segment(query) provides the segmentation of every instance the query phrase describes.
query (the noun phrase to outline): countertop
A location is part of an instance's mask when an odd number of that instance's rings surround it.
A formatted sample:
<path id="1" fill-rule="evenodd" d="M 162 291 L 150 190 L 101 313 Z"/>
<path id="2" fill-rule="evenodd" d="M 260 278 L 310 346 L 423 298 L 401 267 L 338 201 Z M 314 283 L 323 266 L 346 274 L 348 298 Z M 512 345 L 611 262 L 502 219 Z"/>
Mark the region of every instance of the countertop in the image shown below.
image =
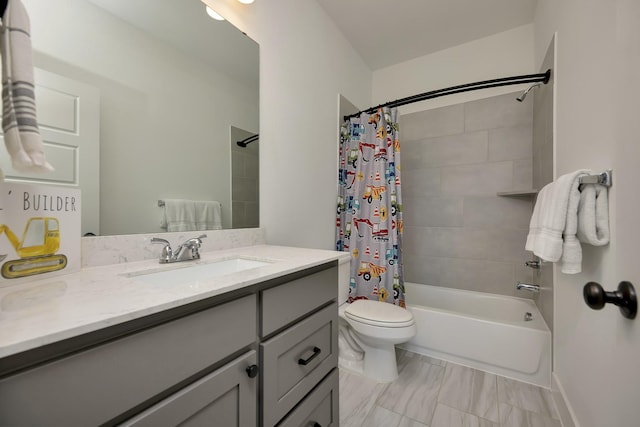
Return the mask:
<path id="1" fill-rule="evenodd" d="M 201 253 L 201 260 L 160 265 L 157 260 L 151 260 L 85 268 L 77 273 L 35 280 L 31 282 L 0 288 L 0 358 L 146 316 L 193 302 L 223 294 L 291 273 L 336 260 L 343 262 L 349 259 L 349 253 L 321 250 L 264 245 L 259 245 Z M 214 262 L 235 257 L 268 261 L 266 265 L 205 280 L 196 280 L 177 285 L 148 284 L 128 275 L 145 270 L 169 269 L 186 267 L 188 263 L 200 264 Z"/>

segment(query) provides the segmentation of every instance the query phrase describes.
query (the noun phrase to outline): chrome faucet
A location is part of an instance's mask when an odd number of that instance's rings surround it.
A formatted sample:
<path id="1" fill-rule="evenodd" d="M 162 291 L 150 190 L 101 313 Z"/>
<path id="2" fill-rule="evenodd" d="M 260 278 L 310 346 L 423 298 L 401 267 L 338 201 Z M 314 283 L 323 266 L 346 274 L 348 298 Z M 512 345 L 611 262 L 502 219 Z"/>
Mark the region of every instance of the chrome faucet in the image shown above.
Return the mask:
<path id="1" fill-rule="evenodd" d="M 204 234 L 196 238 L 189 239 L 180 245 L 177 250 L 174 251 L 167 240 L 160 238 L 154 237 L 151 239 L 151 243 L 159 243 L 164 245 L 159 261 L 161 263 L 170 263 L 183 261 L 200 259 L 199 248 L 201 247 L 203 238 L 208 236 Z"/>
<path id="2" fill-rule="evenodd" d="M 539 285 L 523 283 L 519 281 L 516 285 L 517 290 L 524 290 L 535 293 L 539 293 L 540 289 Z"/>

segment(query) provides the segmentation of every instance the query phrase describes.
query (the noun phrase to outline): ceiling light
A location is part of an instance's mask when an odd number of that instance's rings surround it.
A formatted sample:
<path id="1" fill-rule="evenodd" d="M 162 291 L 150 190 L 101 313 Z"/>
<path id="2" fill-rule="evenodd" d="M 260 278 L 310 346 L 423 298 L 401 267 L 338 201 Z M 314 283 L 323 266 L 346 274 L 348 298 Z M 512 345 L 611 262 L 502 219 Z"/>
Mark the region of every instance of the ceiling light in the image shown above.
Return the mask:
<path id="1" fill-rule="evenodd" d="M 206 6 L 206 11 L 209 16 L 214 19 L 219 21 L 223 21 L 226 19 L 220 15 L 208 6 Z"/>
<path id="2" fill-rule="evenodd" d="M 240 2 L 244 4 L 250 4 L 254 2 L 254 0 L 237 0 Z"/>

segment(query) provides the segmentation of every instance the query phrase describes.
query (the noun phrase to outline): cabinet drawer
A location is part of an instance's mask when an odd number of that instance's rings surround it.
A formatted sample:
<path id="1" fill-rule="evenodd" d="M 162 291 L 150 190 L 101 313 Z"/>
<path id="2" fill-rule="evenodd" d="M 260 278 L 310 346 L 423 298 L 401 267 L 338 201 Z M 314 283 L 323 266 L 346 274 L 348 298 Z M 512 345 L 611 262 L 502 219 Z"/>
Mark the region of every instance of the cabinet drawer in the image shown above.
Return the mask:
<path id="1" fill-rule="evenodd" d="M 338 279 L 337 267 L 333 267 L 266 290 L 262 291 L 262 322 L 261 336 L 264 337 L 289 324 L 328 302 L 336 298 Z"/>
<path id="2" fill-rule="evenodd" d="M 256 295 L 251 295 L 140 332 L 15 375 L 0 381 L 0 425 L 53 425 L 76 426 L 99 425 L 121 414 L 239 350 L 255 342 L 256 332 Z"/>
<path id="3" fill-rule="evenodd" d="M 321 379 L 337 366 L 338 351 L 337 344 L 338 319 L 337 312 L 337 304 L 334 303 L 265 342 L 261 346 L 263 374 L 263 397 L 264 401 L 263 420 L 265 426 L 273 426 L 307 394 L 316 386 Z"/>
<path id="4" fill-rule="evenodd" d="M 339 424 L 339 402 L 338 398 L 339 386 L 339 382 L 338 369 L 336 369 L 326 378 L 277 426 L 280 427 L 308 427 L 312 426 L 331 427 L 337 427 Z"/>
<path id="5" fill-rule="evenodd" d="M 250 378 L 246 371 L 247 367 L 256 363 L 256 351 L 251 351 L 199 380 L 130 420 L 122 424 L 123 427 L 150 427 L 173 426 L 194 427 L 215 425 L 233 427 L 252 427 L 256 425 L 257 389 L 257 377 Z"/>

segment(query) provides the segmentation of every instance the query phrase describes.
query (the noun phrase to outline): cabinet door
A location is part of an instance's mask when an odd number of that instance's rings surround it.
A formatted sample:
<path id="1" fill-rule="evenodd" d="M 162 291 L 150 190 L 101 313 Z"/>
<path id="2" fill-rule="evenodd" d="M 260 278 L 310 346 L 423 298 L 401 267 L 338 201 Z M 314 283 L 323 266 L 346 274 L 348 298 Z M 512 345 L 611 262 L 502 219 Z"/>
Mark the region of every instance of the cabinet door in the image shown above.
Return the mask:
<path id="1" fill-rule="evenodd" d="M 247 368 L 256 363 L 256 351 L 251 351 L 176 393 L 168 398 L 123 424 L 123 426 L 141 427 L 146 426 L 154 427 L 178 425 L 188 427 L 212 426 L 227 427 L 253 427 L 257 425 L 257 387 L 258 377 L 250 378 L 247 372 Z"/>

